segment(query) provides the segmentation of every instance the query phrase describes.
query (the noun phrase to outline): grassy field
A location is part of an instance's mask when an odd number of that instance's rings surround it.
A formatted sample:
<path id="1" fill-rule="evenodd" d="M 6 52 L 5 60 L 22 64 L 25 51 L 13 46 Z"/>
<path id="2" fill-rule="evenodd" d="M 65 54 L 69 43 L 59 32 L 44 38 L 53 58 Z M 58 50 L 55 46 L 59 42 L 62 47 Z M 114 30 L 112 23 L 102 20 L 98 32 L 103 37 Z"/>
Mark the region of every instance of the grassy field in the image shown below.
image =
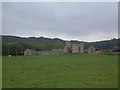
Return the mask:
<path id="1" fill-rule="evenodd" d="M 116 55 L 99 55 L 79 54 L 68 54 L 66 55 L 52 55 L 32 56 L 14 56 L 10 57 L 6 56 L 3 56 L 3 77 L 2 75 L 3 88 L 48 88 L 117 88 L 118 86 L 118 56 Z"/>

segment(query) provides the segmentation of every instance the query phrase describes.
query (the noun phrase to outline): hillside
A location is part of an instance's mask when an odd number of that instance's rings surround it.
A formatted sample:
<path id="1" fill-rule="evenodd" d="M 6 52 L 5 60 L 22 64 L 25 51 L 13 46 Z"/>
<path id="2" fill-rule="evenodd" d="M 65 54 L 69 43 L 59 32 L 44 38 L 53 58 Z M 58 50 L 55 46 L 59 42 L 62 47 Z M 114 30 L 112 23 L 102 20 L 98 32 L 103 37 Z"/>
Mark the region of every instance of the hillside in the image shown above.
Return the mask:
<path id="1" fill-rule="evenodd" d="M 59 49 L 63 49 L 65 45 L 65 41 L 61 39 L 57 38 L 51 39 L 53 38 L 38 37 L 39 38 L 34 37 L 30 37 L 26 38 L 14 36 L 4 36 L 3 34 L 2 39 L 2 55 L 7 55 L 9 54 L 16 55 L 16 52 L 21 52 L 28 48 L 39 51 L 46 50 Z M 114 46 L 118 46 L 118 43 L 119 39 L 113 39 L 109 40 L 96 42 L 84 42 L 84 48 L 86 49 L 91 45 L 95 46 L 96 48 L 104 50 L 108 50 L 113 49 Z M 79 42 L 77 41 L 71 40 L 72 43 Z"/>

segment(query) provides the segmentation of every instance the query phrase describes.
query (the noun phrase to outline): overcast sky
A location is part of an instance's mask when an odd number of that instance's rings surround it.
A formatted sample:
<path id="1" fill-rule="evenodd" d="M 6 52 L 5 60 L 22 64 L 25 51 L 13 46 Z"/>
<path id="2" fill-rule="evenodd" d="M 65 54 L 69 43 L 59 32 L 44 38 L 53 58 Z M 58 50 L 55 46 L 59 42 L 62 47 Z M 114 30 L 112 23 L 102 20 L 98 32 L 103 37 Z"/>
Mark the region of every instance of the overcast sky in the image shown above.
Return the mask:
<path id="1" fill-rule="evenodd" d="M 116 2 L 102 2 L 104 3 L 98 2 L 84 2 L 60 2 L 62 3 L 56 2 L 58 3 L 52 2 L 35 2 L 37 3 L 31 2 L 15 2 L 17 3 L 9 2 L 6 2 L 2 3 L 2 16 L 3 20 L 2 25 L 2 34 L 7 35 L 27 36 L 37 36 L 42 37 L 40 36 L 51 38 L 60 38 L 66 40 L 71 40 L 90 41 L 97 41 L 109 39 L 118 37 L 118 3 Z"/>

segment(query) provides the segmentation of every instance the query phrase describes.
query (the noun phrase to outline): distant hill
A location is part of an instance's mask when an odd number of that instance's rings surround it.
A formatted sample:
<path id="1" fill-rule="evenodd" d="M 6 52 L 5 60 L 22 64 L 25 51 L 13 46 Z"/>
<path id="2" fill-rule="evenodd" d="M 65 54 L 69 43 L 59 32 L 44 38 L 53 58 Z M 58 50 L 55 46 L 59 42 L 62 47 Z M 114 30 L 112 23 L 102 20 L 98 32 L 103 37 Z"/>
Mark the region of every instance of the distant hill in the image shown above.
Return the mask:
<path id="1" fill-rule="evenodd" d="M 25 38 L 14 36 L 7 36 L 3 35 L 2 38 L 3 42 L 8 43 L 22 42 L 22 43 L 26 42 L 24 43 L 29 42 L 42 42 L 46 43 L 53 42 L 62 42 L 64 41 L 58 38 L 50 39 L 52 38 L 37 37 L 39 38 L 33 37 L 29 37 L 27 38 L 23 37 Z"/>
<path id="2" fill-rule="evenodd" d="M 44 50 L 60 49 L 63 49 L 65 45 L 65 41 L 61 39 L 57 38 L 51 39 L 53 38 L 38 37 L 39 38 L 35 37 L 31 37 L 25 38 L 26 37 L 22 38 L 24 37 L 11 36 L 3 35 L 2 38 L 2 55 L 7 55 L 9 54 L 16 55 L 17 52 L 21 52 L 28 48 L 35 50 L 41 51 Z M 92 45 L 99 49 L 105 50 L 109 50 L 113 49 L 114 46 L 118 46 L 118 42 L 120 39 L 110 39 L 112 40 L 108 40 L 96 42 L 84 42 L 84 48 L 86 48 L 86 49 L 91 45 Z M 72 43 L 78 42 L 79 41 L 75 41 L 71 40 Z"/>

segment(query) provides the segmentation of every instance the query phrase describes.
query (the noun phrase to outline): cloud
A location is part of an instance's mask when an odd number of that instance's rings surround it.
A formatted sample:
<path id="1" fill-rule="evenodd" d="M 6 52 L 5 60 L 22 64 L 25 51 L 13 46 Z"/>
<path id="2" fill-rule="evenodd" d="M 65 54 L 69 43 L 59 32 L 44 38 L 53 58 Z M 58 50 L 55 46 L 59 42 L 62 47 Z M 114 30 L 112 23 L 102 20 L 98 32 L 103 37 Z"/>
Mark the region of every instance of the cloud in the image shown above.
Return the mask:
<path id="1" fill-rule="evenodd" d="M 118 13 L 117 8 L 118 10 L 117 2 L 107 2 L 109 3 L 103 2 L 104 3 L 98 2 L 72 2 L 60 2 L 62 3 L 56 2 L 57 3 L 53 2 L 27 2 L 4 2 L 2 6 L 3 12 L 3 34 L 9 34 L 23 36 L 43 36 L 55 38 L 57 37 L 68 40 L 73 39 L 79 40 L 92 41 L 107 39 L 111 39 L 112 38 L 117 37 L 118 29 L 117 23 L 118 17 Z"/>

